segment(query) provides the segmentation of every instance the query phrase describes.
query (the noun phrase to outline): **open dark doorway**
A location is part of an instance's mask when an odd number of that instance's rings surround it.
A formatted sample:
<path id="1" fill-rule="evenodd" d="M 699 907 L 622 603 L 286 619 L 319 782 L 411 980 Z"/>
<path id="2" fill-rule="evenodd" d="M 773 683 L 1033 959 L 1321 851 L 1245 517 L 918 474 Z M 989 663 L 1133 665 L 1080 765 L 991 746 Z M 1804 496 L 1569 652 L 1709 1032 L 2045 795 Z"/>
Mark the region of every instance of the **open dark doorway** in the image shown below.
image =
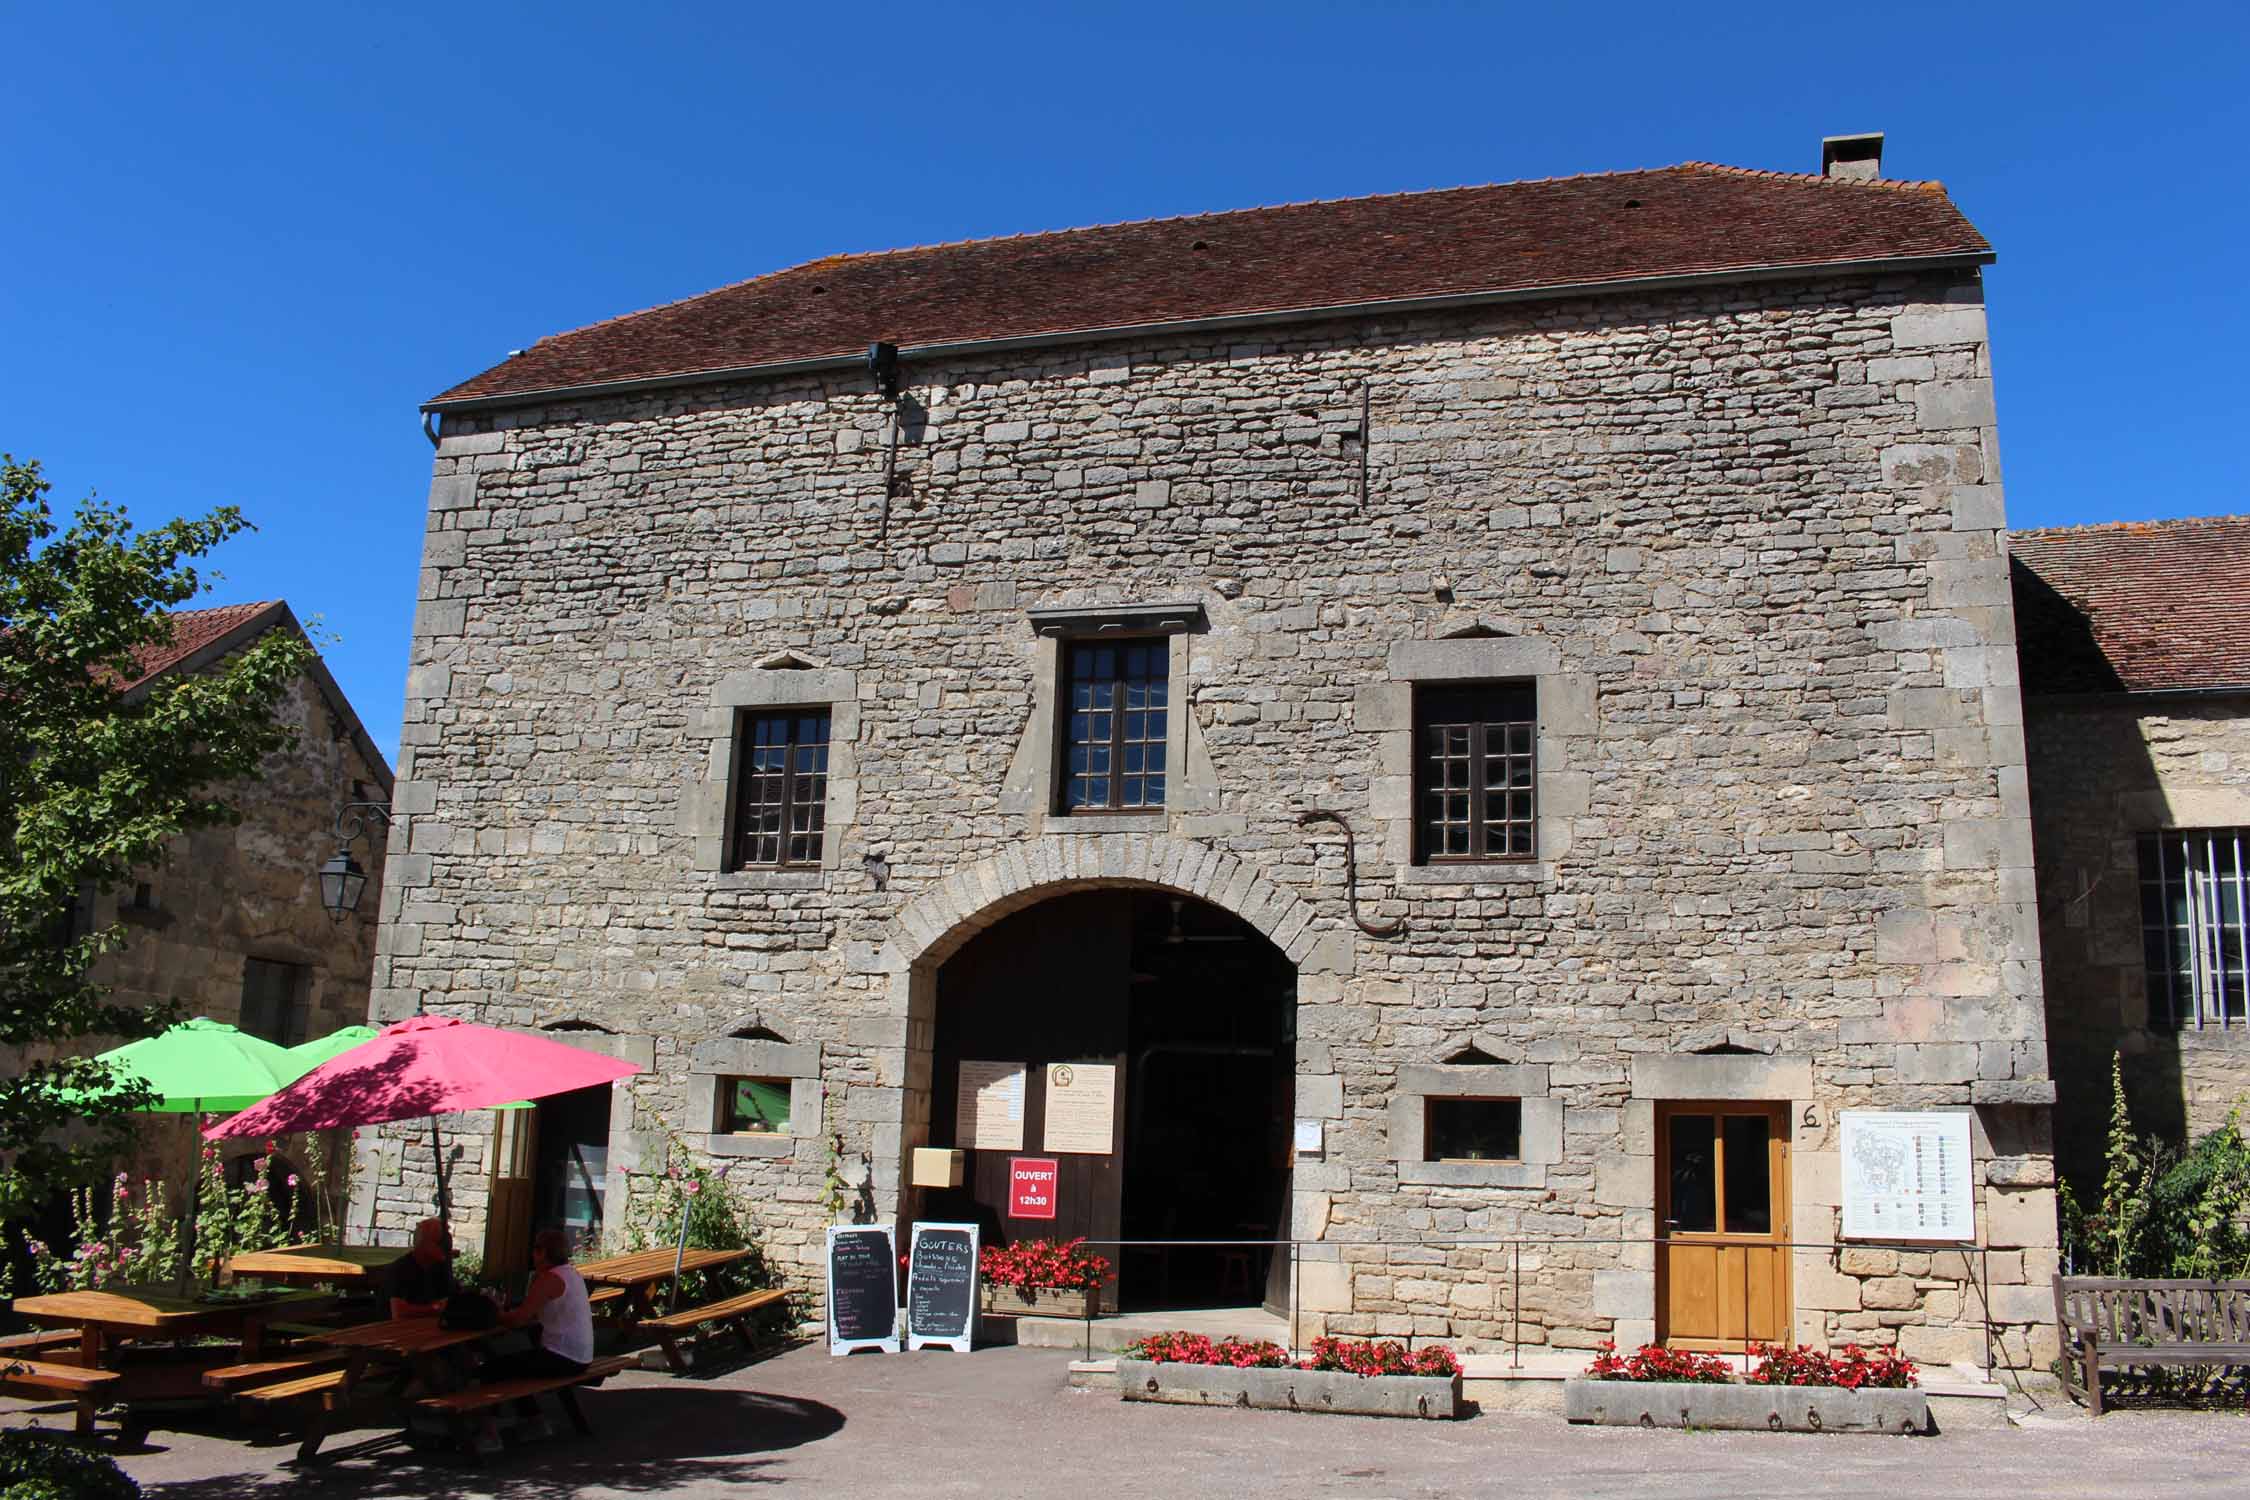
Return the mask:
<path id="1" fill-rule="evenodd" d="M 575 1251 L 597 1252 L 602 1244 L 612 1085 L 602 1084 L 537 1100 L 532 1203 L 532 1229 L 559 1227 L 569 1235 Z"/>
<path id="2" fill-rule="evenodd" d="M 991 1244 L 1036 1238 L 1111 1240 L 1271 1240 L 1288 1225 L 1290 1128 L 1293 1116 L 1295 975 L 1285 956 L 1251 925 L 1206 902 L 1161 891 L 1112 889 L 1056 897 L 1003 920 L 974 938 L 939 970 L 930 1139 L 969 1151 L 964 1185 L 925 1196 L 924 1217 L 975 1219 Z M 1111 1308 L 1154 1309 L 1286 1303 L 1285 1270 L 1269 1289 L 1273 1256 L 1257 1246 L 1101 1246 L 1119 1272 L 1103 1301 Z M 1049 1122 L 1057 1064 L 1079 1078 L 1115 1076 L 1117 1097 L 1106 1154 Z M 996 1143 L 980 1140 L 962 1117 L 962 1064 L 986 1078 L 1021 1071 L 1019 1120 L 995 1113 Z M 1010 1194 L 1011 1162 L 1052 1158 L 1057 1172 L 1053 1220 L 1016 1217 Z"/>

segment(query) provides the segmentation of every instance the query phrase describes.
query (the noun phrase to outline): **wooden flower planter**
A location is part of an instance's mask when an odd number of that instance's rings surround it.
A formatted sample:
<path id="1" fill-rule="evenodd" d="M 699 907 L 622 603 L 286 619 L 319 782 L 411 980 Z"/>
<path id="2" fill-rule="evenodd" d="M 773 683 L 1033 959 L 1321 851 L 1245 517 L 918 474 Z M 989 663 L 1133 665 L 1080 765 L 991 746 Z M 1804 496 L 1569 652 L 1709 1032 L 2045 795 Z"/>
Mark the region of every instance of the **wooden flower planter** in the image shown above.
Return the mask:
<path id="1" fill-rule="evenodd" d="M 984 1312 L 1006 1316 L 1056 1317 L 1079 1319 L 1097 1316 L 1099 1311 L 1099 1288 L 1022 1288 L 984 1283 Z"/>
<path id="2" fill-rule="evenodd" d="M 1461 1376 L 1388 1375 L 1367 1377 L 1340 1371 L 1309 1371 L 1289 1368 L 1239 1369 L 1229 1366 L 1118 1359 L 1117 1373 L 1122 1400 L 1420 1419 L 1454 1419 L 1461 1414 Z"/>
<path id="3" fill-rule="evenodd" d="M 1565 1414 L 1571 1423 L 1727 1430 L 1923 1435 L 1931 1431 L 1927 1394 L 1918 1388 L 1849 1390 L 1838 1387 L 1814 1387 L 1615 1381 L 1574 1378 L 1564 1382 Z"/>

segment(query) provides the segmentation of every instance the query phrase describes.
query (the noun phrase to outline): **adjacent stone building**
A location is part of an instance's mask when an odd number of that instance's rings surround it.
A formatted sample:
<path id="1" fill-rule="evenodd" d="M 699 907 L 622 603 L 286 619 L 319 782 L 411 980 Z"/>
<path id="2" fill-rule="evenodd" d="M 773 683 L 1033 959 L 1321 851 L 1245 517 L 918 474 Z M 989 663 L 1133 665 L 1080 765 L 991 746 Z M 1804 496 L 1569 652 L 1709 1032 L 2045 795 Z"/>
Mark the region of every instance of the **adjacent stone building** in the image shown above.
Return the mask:
<path id="1" fill-rule="evenodd" d="M 1821 175 L 1688 166 L 1221 214 L 824 260 L 547 340 L 443 395 L 374 1002 L 380 1020 L 424 1008 L 570 1036 L 643 1063 L 632 1086 L 539 1109 L 535 1149 L 477 1119 L 452 1123 L 453 1201 L 473 1230 L 488 1192 L 531 1182 L 544 1212 L 613 1237 L 671 1136 L 748 1187 L 770 1249 L 816 1301 L 824 1223 L 976 1217 L 992 1238 L 1297 1239 L 1290 1254 L 1127 1247 L 1108 1297 L 1132 1306 L 1262 1300 L 1329 1331 L 1584 1347 L 1600 1339 L 1895 1341 L 1924 1361 L 1985 1356 L 1983 1261 L 2003 1360 L 2041 1361 L 2055 1231 L 2029 803 L 1980 269 L 1992 253 L 1938 184 L 1880 179 L 1877 137 L 1830 142 Z M 1840 1111 L 1939 1111 L 1971 1121 L 1977 1250 L 1841 1242 Z M 359 1217 L 392 1236 L 432 1201 L 425 1134 L 364 1139 Z M 959 1184 L 914 1151 L 965 1147 Z"/>
<path id="2" fill-rule="evenodd" d="M 2250 986 L 2245 986 L 2245 866 L 2250 844 L 2250 517 L 2218 517 L 2019 532 L 2010 539 L 2023 652 L 2031 790 L 2055 1079 L 2069 1107 L 2057 1110 L 2057 1154 L 2074 1179 L 2091 1190 L 2100 1179 L 2113 1056 L 2119 1058 L 2136 1123 L 2181 1144 L 2218 1126 L 2250 1096 Z"/>
<path id="3" fill-rule="evenodd" d="M 177 1003 L 188 1016 L 208 1016 L 289 1046 L 365 1020 L 384 850 L 359 846 L 370 879 L 359 913 L 332 922 L 321 902 L 314 871 L 334 849 L 338 811 L 349 803 L 389 800 L 392 772 L 333 677 L 317 660 L 286 696 L 277 712 L 298 733 L 294 747 L 270 756 L 256 779 L 220 791 L 241 814 L 239 823 L 193 831 L 175 841 L 167 861 L 118 891 L 91 895 L 79 919 L 125 927 L 125 943 L 98 964 L 95 975 L 122 1003 Z M 173 613 L 171 643 L 144 653 L 129 695 L 145 693 L 157 682 L 215 665 L 272 630 L 302 631 L 286 602 L 271 601 Z M 185 1153 L 179 1129 L 152 1128 L 151 1149 L 168 1159 Z"/>
<path id="4" fill-rule="evenodd" d="M 384 850 L 358 848 L 370 878 L 360 911 L 344 921 L 331 920 L 320 899 L 314 871 L 334 849 L 337 813 L 349 803 L 387 802 L 393 773 L 333 677 L 318 660 L 286 697 L 278 713 L 297 732 L 296 746 L 270 758 L 257 779 L 223 793 L 243 815 L 236 825 L 199 830 L 182 837 L 165 867 L 145 873 L 131 888 L 98 899 L 95 919 L 125 924 L 128 942 L 104 962 L 98 976 L 125 1001 L 178 1003 L 188 1014 L 209 1016 L 289 1046 L 365 1020 Z M 172 645 L 145 660 L 143 676 L 127 690 L 142 691 L 165 676 L 196 671 L 244 648 L 269 630 L 303 631 L 285 602 L 267 602 L 175 613 Z"/>

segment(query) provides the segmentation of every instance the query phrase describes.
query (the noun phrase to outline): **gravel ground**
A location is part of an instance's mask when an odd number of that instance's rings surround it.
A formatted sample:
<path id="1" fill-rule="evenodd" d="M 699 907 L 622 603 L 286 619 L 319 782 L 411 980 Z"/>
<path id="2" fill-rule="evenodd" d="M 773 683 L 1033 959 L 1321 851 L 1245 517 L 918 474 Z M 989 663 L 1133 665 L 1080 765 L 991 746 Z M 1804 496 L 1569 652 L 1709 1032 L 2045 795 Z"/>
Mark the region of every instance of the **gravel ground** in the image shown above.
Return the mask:
<path id="1" fill-rule="evenodd" d="M 1920 1439 L 1658 1432 L 1568 1427 L 1557 1417 L 1499 1413 L 1443 1424 L 1143 1405 L 1064 1387 L 1064 1358 L 1054 1351 L 1007 1349 L 836 1359 L 808 1346 L 706 1378 L 629 1374 L 582 1398 L 596 1432 L 513 1449 L 482 1468 L 417 1455 L 371 1429 L 330 1438 L 335 1461 L 303 1477 L 281 1466 L 294 1446 L 277 1435 L 257 1444 L 226 1428 L 155 1431 L 142 1451 L 120 1454 L 127 1469 L 160 1500 L 237 1500 L 323 1496 L 519 1500 L 560 1495 L 716 1497 L 732 1486 L 794 1483 L 852 1497 L 1242 1494 L 1436 1497 L 1543 1492 L 1572 1497 L 1726 1496 L 1726 1500 L 1800 1500 L 1808 1494 L 1992 1497 L 2229 1496 L 2250 1494 L 2250 1419 L 2238 1414 L 2127 1410 L 2093 1423 L 2066 1406 L 2031 1415 L 2029 1425 Z M 2 1402 L 0 1423 L 31 1421 L 26 1403 Z"/>

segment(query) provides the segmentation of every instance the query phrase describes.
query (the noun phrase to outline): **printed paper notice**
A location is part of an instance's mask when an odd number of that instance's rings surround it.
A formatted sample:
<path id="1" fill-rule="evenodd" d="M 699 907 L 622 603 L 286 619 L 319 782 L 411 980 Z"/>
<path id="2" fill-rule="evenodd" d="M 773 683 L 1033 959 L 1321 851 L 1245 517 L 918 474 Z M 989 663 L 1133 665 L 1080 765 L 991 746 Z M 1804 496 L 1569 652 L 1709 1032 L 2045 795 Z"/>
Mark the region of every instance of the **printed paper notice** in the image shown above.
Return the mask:
<path id="1" fill-rule="evenodd" d="M 1931 1112 L 1841 1111 L 1842 1237 L 1846 1239 L 1921 1240 L 1964 1243 L 1974 1241 L 1974 1185 L 1968 1116 L 1965 1111 Z"/>
<path id="2" fill-rule="evenodd" d="M 1022 1063 L 964 1060 L 959 1065 L 956 1116 L 956 1144 L 964 1149 L 1015 1151 L 1023 1149 L 1025 1097 L 1028 1067 Z"/>
<path id="3" fill-rule="evenodd" d="M 1114 1064 L 1059 1063 L 1048 1065 L 1046 1077 L 1044 1139 L 1043 1149 L 1049 1153 L 1108 1154 L 1113 1150 L 1116 1093 Z"/>

